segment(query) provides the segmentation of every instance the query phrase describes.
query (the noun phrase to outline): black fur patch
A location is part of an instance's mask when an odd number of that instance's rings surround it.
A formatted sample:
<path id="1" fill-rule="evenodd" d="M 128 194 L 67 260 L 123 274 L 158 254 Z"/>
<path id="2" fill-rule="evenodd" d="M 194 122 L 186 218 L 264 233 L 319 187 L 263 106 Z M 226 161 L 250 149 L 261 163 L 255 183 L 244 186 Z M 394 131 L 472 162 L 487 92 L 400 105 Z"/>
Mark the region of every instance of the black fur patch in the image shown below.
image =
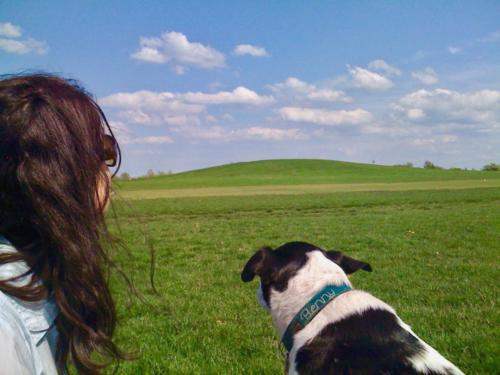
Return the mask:
<path id="1" fill-rule="evenodd" d="M 402 375 L 419 374 L 410 364 L 408 359 L 425 350 L 419 340 L 399 325 L 396 316 L 388 311 L 377 309 L 370 309 L 358 314 L 352 315 L 341 320 L 327 325 L 315 338 L 306 345 L 300 348 L 296 356 L 296 368 L 299 374 L 303 375 L 324 374 L 347 375 L 398 374 Z M 452 374 L 444 369 L 444 372 L 425 372 L 429 375 Z"/>

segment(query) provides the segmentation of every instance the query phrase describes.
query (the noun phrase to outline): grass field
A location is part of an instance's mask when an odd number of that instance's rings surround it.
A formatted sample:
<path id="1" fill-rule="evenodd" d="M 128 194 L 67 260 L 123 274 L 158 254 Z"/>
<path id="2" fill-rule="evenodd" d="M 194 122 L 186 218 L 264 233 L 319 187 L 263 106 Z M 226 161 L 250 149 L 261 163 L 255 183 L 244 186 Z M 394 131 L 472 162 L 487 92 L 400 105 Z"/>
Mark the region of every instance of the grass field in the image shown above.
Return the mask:
<path id="1" fill-rule="evenodd" d="M 117 185 L 124 190 L 141 190 L 189 188 L 230 187 L 246 186 L 279 185 L 344 184 L 438 181 L 463 180 L 500 179 L 500 172 L 494 172 L 434 169 L 415 168 L 354 163 L 326 160 L 291 159 L 293 160 L 266 160 L 254 162 L 237 163 L 187 172 L 149 178 L 141 178 L 128 181 L 120 181 Z"/>
<path id="2" fill-rule="evenodd" d="M 118 278 L 113 279 L 113 292 L 117 299 L 120 322 L 118 341 L 127 349 L 137 350 L 140 355 L 136 361 L 124 363 L 119 372 L 129 374 L 283 374 L 283 359 L 270 317 L 255 301 L 256 282 L 245 284 L 240 281 L 241 268 L 256 249 L 263 245 L 277 246 L 290 240 L 305 240 L 326 248 L 334 247 L 372 264 L 375 272 L 355 274 L 353 281 L 355 287 L 369 291 L 394 306 L 402 318 L 414 328 L 415 332 L 469 374 L 497 374 L 499 369 L 500 316 L 498 312 L 498 293 L 500 246 L 500 189 L 471 187 L 452 190 L 429 189 L 420 191 L 373 191 L 244 196 L 219 196 L 129 200 L 115 202 L 118 225 L 110 218 L 111 229 L 128 245 L 131 253 L 121 252 L 116 259 L 150 304 L 130 298 L 130 294 Z M 156 249 L 156 286 L 161 296 L 156 296 L 149 286 L 149 243 Z M 152 183 L 151 190 L 174 188 L 144 180 L 142 188 Z M 457 180 L 481 179 L 485 176 L 470 178 L 460 175 Z M 120 188 L 121 194 L 137 187 Z M 430 176 L 426 181 L 447 180 Z M 196 187 L 196 183 L 184 182 L 186 187 Z M 303 172 L 302 181 L 313 178 Z M 488 173 L 488 180 L 499 176 Z"/>

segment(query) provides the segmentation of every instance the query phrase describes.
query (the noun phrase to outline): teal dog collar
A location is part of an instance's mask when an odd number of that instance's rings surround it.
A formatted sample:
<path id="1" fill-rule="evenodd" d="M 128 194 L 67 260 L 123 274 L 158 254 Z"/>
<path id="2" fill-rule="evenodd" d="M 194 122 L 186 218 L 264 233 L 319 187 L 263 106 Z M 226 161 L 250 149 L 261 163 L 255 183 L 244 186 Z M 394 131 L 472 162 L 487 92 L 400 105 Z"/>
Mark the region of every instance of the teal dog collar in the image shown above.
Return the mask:
<path id="1" fill-rule="evenodd" d="M 288 326 L 282 338 L 282 342 L 289 353 L 293 346 L 293 335 L 302 329 L 313 320 L 313 319 L 326 305 L 339 295 L 352 290 L 352 288 L 345 284 L 340 285 L 329 285 L 320 290 L 319 292 L 310 299 L 294 317 Z"/>

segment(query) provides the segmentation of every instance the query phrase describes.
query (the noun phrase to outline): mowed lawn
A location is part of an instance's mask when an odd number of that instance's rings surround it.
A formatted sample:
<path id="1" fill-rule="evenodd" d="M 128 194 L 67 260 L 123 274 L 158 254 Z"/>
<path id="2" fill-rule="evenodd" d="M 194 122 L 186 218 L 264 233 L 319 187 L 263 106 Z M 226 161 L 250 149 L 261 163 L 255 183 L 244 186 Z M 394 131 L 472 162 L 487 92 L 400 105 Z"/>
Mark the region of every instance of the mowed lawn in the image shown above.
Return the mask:
<path id="1" fill-rule="evenodd" d="M 116 223 L 111 213 L 108 221 L 113 233 L 122 239 L 128 250 L 121 250 L 115 258 L 147 302 L 130 297 L 130 293 L 119 277 L 112 278 L 113 292 L 117 300 L 119 318 L 118 341 L 124 348 L 138 351 L 138 360 L 122 364 L 118 373 L 134 374 L 283 374 L 284 358 L 269 315 L 259 306 L 254 295 L 258 281 L 246 284 L 240 281 L 240 272 L 247 259 L 262 245 L 276 246 L 292 240 L 308 241 L 325 248 L 337 248 L 356 258 L 371 262 L 373 273 L 361 272 L 352 278 L 354 286 L 368 291 L 392 305 L 417 334 L 469 374 L 497 374 L 500 367 L 500 316 L 498 310 L 498 296 L 500 245 L 500 188 L 472 188 L 457 190 L 391 191 L 290 195 L 272 195 L 133 200 L 115 202 Z M 154 294 L 149 285 L 151 243 L 156 253 L 155 283 L 160 296 Z"/>

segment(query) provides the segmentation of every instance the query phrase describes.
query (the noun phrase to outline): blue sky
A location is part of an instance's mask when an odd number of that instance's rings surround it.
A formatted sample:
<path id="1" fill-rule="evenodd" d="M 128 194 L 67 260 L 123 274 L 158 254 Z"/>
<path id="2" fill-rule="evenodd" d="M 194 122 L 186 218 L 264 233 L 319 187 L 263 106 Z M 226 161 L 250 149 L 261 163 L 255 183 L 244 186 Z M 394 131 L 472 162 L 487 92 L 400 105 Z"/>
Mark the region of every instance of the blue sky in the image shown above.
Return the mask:
<path id="1" fill-rule="evenodd" d="M 481 168 L 484 164 L 500 161 L 500 3 L 496 1 L 315 1 L 259 1 L 245 2 L 201 1 L 22 1 L 0 2 L 0 74 L 42 70 L 77 79 L 96 96 L 116 130 L 124 152 L 123 170 L 135 175 L 143 174 L 149 169 L 179 171 L 232 162 L 276 158 L 316 158 L 392 164 L 410 162 L 420 166 L 426 159 L 446 167 Z"/>

